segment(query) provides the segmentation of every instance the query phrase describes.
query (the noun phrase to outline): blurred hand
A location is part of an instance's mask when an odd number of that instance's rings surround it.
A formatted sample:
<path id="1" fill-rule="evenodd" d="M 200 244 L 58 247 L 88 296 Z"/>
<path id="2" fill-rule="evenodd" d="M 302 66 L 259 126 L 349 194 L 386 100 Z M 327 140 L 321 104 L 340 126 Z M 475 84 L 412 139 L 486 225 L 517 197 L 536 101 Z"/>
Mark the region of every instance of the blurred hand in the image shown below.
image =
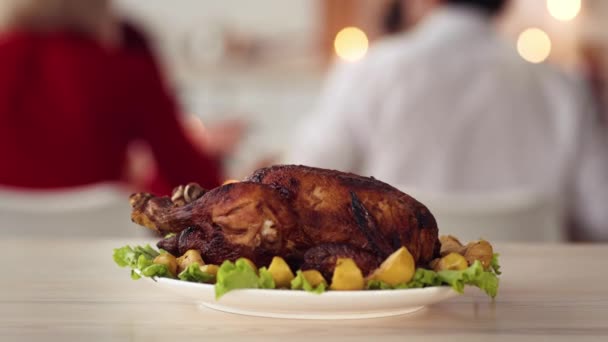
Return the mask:
<path id="1" fill-rule="evenodd" d="M 228 156 L 233 154 L 242 140 L 247 128 L 247 124 L 243 121 L 239 120 L 231 120 L 227 121 L 221 122 L 207 128 L 205 137 L 207 150 L 216 155 Z"/>
<path id="2" fill-rule="evenodd" d="M 194 142 L 206 152 L 217 157 L 226 157 L 233 154 L 241 141 L 247 128 L 247 124 L 244 120 L 233 119 L 220 122 L 210 126 L 205 126 L 198 117 L 190 116 L 186 121 L 185 126 L 186 132 Z"/>
<path id="3" fill-rule="evenodd" d="M 157 166 L 152 152 L 147 144 L 141 141 L 135 141 L 130 144 L 127 149 L 126 162 L 124 173 L 124 179 L 134 191 L 149 191 L 148 186 L 157 175 Z"/>

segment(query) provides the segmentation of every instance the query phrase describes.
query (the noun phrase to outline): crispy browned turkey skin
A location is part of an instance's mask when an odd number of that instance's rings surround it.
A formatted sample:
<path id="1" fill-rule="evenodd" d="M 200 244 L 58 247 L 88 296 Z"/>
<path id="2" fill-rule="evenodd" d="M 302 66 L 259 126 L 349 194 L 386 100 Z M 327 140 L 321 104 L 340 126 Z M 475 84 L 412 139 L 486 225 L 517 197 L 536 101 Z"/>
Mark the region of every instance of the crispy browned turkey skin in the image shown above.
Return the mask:
<path id="1" fill-rule="evenodd" d="M 174 233 L 178 235 L 159 241 L 158 246 L 178 256 L 190 249 L 197 249 L 207 263 L 220 264 L 225 260 L 234 260 L 240 257 L 248 257 L 259 266 L 268 265 L 273 256 L 283 256 L 294 269 L 317 269 L 329 278 L 338 257 L 352 257 L 365 274 L 370 273 L 391 253 L 402 246 L 407 247 L 419 266 L 425 265 L 439 253 L 438 228 L 433 216 L 425 206 L 406 194 L 376 179 L 335 171 L 302 166 L 282 165 L 258 170 L 245 181 L 221 186 L 206 193 L 192 202 L 184 205 L 174 203 L 169 197 L 154 197 L 148 194 L 136 194 L 131 197 L 133 221 L 163 234 Z"/>

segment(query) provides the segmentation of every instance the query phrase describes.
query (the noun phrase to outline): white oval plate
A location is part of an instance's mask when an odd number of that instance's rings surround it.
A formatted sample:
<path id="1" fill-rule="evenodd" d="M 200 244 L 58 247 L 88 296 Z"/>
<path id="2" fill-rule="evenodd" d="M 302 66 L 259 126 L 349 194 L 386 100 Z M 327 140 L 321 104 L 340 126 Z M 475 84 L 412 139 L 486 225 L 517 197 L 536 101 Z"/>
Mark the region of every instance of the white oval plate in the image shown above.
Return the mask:
<path id="1" fill-rule="evenodd" d="M 303 291 L 246 289 L 230 291 L 218 300 L 215 299 L 214 285 L 194 283 L 166 278 L 158 278 L 154 281 L 158 286 L 172 291 L 179 295 L 192 299 L 196 303 L 212 309 L 231 313 L 264 317 L 300 319 L 355 319 L 385 317 L 405 314 L 417 311 L 426 306 L 457 296 L 456 292 L 449 287 L 432 287 L 420 289 L 385 290 L 349 291 L 329 291 L 319 295 Z"/>

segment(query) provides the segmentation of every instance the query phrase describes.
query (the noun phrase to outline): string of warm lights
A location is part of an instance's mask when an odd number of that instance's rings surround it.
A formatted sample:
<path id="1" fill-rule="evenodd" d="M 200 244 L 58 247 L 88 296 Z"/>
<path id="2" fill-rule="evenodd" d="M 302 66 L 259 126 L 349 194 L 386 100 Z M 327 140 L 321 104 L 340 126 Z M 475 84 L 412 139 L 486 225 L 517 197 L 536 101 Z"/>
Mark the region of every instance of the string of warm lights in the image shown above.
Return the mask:
<path id="1" fill-rule="evenodd" d="M 540 63 L 546 60 L 549 56 L 551 52 L 552 43 L 547 33 L 538 28 L 529 28 L 520 33 L 517 42 L 517 50 L 522 58 L 531 63 Z"/>
<path id="2" fill-rule="evenodd" d="M 344 60 L 351 62 L 357 61 L 364 57 L 367 52 L 369 43 L 367 36 L 364 31 L 356 27 L 346 27 L 338 32 L 334 40 L 334 46 L 337 56 Z"/>
<path id="3" fill-rule="evenodd" d="M 547 9 L 550 15 L 554 18 L 561 21 L 569 21 L 574 19 L 579 13 L 581 9 L 582 5 L 582 0 L 547 0 Z"/>
<path id="4" fill-rule="evenodd" d="M 520 33 L 517 42 L 517 50 L 521 57 L 527 61 L 533 63 L 542 63 L 551 55 L 552 43 L 548 34 L 539 28 L 531 27 L 524 30 Z M 570 21 L 577 17 L 581 10 L 582 4 L 582 0 L 546 0 L 546 7 L 549 14 L 555 19 L 561 21 Z"/>
<path id="5" fill-rule="evenodd" d="M 548 34 L 540 28 L 535 27 L 531 27 L 523 30 L 519 35 L 517 41 L 517 50 L 521 57 L 527 61 L 533 63 L 542 63 L 550 56 L 552 48 L 552 42 Z M 369 42 L 367 36 L 364 31 L 356 27 L 350 26 L 344 28 L 337 33 L 334 40 L 334 47 L 336 55 L 345 61 L 352 62 L 362 59 L 366 54 L 369 46 Z M 582 4 L 582 0 L 546 0 L 546 8 L 549 14 L 555 19 L 561 21 L 570 21 L 577 17 L 581 10 Z"/>

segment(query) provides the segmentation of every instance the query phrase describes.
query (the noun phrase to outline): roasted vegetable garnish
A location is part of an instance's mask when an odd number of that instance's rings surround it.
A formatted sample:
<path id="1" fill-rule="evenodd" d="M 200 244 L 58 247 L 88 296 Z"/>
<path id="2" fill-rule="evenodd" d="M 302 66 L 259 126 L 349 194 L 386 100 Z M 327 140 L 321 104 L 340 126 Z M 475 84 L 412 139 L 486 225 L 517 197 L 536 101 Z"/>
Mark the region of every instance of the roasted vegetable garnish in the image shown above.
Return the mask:
<path id="1" fill-rule="evenodd" d="M 304 290 L 308 292 L 319 294 L 325 292 L 327 289 L 327 284 L 321 273 L 315 270 L 309 270 L 305 271 L 297 271 L 295 278 L 291 282 L 291 289 L 296 290 Z"/>
<path id="2" fill-rule="evenodd" d="M 232 290 L 249 288 L 260 289 L 288 288 L 294 290 L 302 290 L 319 294 L 329 290 L 360 290 L 364 289 L 379 290 L 422 288 L 432 286 L 450 286 L 455 290 L 462 293 L 466 285 L 478 287 L 492 297 L 497 295 L 499 269 L 498 254 L 493 254 L 488 268 L 485 270 L 480 260 L 475 260 L 472 265 L 466 267 L 466 261 L 462 255 L 450 253 L 437 261 L 437 271 L 420 268 L 416 269 L 412 275 L 409 267 L 410 261 L 407 255 L 407 249 L 403 248 L 393 253 L 374 274 L 379 276 L 369 277 L 366 282 L 354 259 L 340 257 L 337 261 L 330 288 L 320 272 L 316 270 L 297 271 L 295 277 L 286 262 L 281 257 L 276 257 L 271 265 L 271 269 L 257 268 L 249 259 L 241 258 L 234 262 L 226 261 L 219 267 L 215 265 L 200 265 L 196 262 L 191 263 L 176 276 L 184 281 L 214 284 L 217 299 Z M 119 266 L 132 268 L 132 275 L 135 280 L 142 276 L 174 278 L 173 269 L 177 267 L 175 257 L 165 252 L 155 250 L 149 246 L 141 247 L 126 246 L 114 250 L 114 259 Z"/>
<path id="3" fill-rule="evenodd" d="M 499 281 L 497 276 L 501 274 L 498 262 L 498 254 L 487 255 L 493 250 L 491 245 L 486 240 L 475 241 L 464 246 L 455 238 L 451 236 L 443 236 L 439 239 L 442 241 L 441 252 L 445 256 L 435 259 L 430 263 L 433 270 L 418 268 L 410 281 L 396 284 L 372 278 L 368 282 L 366 286 L 369 289 L 398 289 L 417 288 L 446 285 L 451 286 L 456 292 L 463 293 L 465 285 L 477 287 L 493 298 L 497 295 Z"/>
<path id="4" fill-rule="evenodd" d="M 475 261 L 480 261 L 485 270 L 489 268 L 494 254 L 493 249 L 490 243 L 484 240 L 480 240 L 478 241 L 472 242 L 466 245 L 465 248 L 464 256 L 471 266 Z"/>
<path id="5" fill-rule="evenodd" d="M 360 270 L 352 259 L 348 258 L 338 258 L 330 287 L 333 290 L 359 290 L 363 289 L 365 285 L 365 281 Z"/>
<path id="6" fill-rule="evenodd" d="M 413 279 L 409 283 L 398 284 L 394 286 L 377 280 L 372 280 L 368 282 L 367 289 L 384 289 L 382 290 L 393 289 L 424 288 L 424 287 L 448 285 L 458 292 L 463 294 L 465 285 L 477 287 L 493 298 L 497 295 L 498 287 L 498 279 L 497 274 L 491 271 L 485 271 L 479 261 L 475 261 L 474 264 L 463 270 L 445 270 L 437 272 L 419 268 L 416 272 Z"/>
<path id="7" fill-rule="evenodd" d="M 205 273 L 209 274 L 215 277 L 216 276 L 220 266 L 211 264 L 207 264 L 205 265 L 200 266 L 200 270 Z"/>
<path id="8" fill-rule="evenodd" d="M 463 255 L 456 253 L 450 253 L 438 260 L 438 262 L 434 265 L 433 269 L 436 271 L 449 270 L 464 270 L 469 266 L 467 261 Z"/>
<path id="9" fill-rule="evenodd" d="M 156 257 L 153 261 L 154 264 L 166 266 L 170 274 L 174 277 L 176 277 L 177 273 L 177 263 L 176 259 L 173 255 L 166 253 L 162 253 Z"/>
<path id="10" fill-rule="evenodd" d="M 291 283 L 295 276 L 288 265 L 283 258 L 279 257 L 274 257 L 271 263 L 268 268 L 268 271 L 272 276 L 277 288 L 289 288 Z"/>
<path id="11" fill-rule="evenodd" d="M 402 247 L 392 254 L 370 275 L 369 279 L 374 280 L 378 280 L 394 286 L 395 285 L 409 282 L 413 277 L 415 270 L 415 265 L 413 257 L 405 247 Z"/>
<path id="12" fill-rule="evenodd" d="M 441 244 L 440 255 L 444 256 L 448 254 L 453 253 L 463 254 L 464 250 L 464 247 L 460 241 L 456 238 L 450 235 L 439 236 L 439 240 Z"/>
<path id="13" fill-rule="evenodd" d="M 197 263 L 200 267 L 201 266 L 205 264 L 199 252 L 196 250 L 191 249 L 191 250 L 186 251 L 183 255 L 178 258 L 177 257 L 178 272 L 181 272 L 186 269 L 189 265 L 193 263 Z"/>

